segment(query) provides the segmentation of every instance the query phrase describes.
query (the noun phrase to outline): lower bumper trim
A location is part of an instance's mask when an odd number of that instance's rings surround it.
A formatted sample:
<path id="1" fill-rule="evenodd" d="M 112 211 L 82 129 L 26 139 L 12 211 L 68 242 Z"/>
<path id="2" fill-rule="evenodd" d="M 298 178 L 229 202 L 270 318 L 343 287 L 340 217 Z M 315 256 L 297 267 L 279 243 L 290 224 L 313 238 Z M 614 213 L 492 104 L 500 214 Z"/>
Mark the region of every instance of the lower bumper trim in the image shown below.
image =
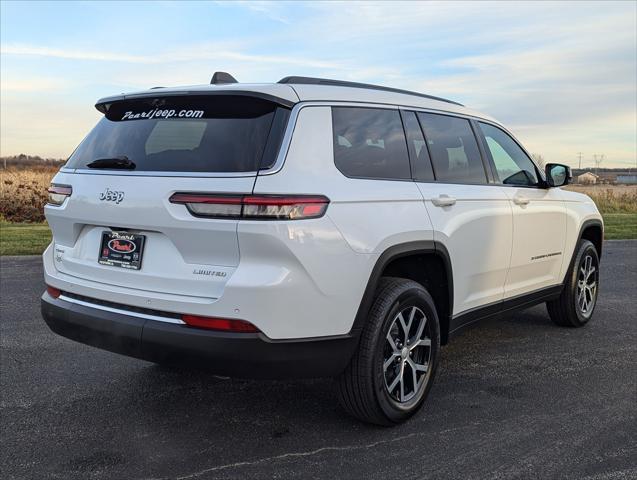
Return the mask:
<path id="1" fill-rule="evenodd" d="M 194 366 L 206 369 L 220 375 L 249 378 L 307 378 L 335 376 L 342 372 L 348 363 L 357 345 L 358 337 L 350 335 L 320 338 L 277 341 L 269 339 L 263 334 L 219 332 L 193 328 L 183 324 L 168 323 L 92 307 L 85 304 L 67 302 L 62 298 L 55 299 L 45 292 L 42 297 L 41 308 L 43 318 L 53 332 L 70 339 L 105 350 L 157 363 Z"/>

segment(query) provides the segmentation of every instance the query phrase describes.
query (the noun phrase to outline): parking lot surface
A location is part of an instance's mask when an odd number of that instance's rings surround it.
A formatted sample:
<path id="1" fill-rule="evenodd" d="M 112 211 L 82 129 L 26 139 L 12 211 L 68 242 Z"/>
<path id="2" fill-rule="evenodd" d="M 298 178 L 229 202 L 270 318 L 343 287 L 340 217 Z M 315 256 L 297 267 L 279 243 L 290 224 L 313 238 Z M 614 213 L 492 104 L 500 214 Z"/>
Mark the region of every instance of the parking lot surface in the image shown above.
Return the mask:
<path id="1" fill-rule="evenodd" d="M 542 305 L 520 313 L 486 320 L 464 332 L 444 348 L 436 382 L 423 411 L 406 424 L 390 429 L 364 425 L 348 417 L 338 406 L 331 380 L 287 381 L 255 381 L 218 378 L 206 372 L 164 368 L 78 344 L 52 334 L 39 315 L 39 297 L 44 287 L 38 257 L 6 257 L 1 260 L 0 381 L 1 446 L 0 451 L 0 477 L 7 479 L 30 478 L 79 479 L 334 479 L 554 478 L 621 479 L 637 476 L 637 241 L 607 241 L 602 259 L 601 294 L 593 322 L 581 330 L 554 327 Z"/>

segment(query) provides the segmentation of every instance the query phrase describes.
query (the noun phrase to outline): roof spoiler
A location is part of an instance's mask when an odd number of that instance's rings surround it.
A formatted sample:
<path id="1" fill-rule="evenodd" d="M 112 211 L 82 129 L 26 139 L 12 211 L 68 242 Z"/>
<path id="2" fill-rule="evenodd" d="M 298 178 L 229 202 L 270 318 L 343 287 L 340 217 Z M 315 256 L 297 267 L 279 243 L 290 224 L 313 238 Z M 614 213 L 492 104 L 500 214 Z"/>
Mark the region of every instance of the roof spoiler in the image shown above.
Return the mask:
<path id="1" fill-rule="evenodd" d="M 465 106 L 457 102 L 439 97 L 429 95 L 411 91 L 376 85 L 363 83 L 337 80 L 311 77 L 297 76 L 289 76 L 281 79 L 278 83 L 283 84 L 325 85 L 332 86 L 340 86 L 354 88 L 359 88 L 377 90 L 412 95 L 453 104 L 464 107 Z"/>
<path id="2" fill-rule="evenodd" d="M 102 98 L 95 104 L 95 108 L 103 114 L 107 114 L 112 105 L 117 102 L 127 101 L 142 100 L 150 98 L 162 98 L 180 96 L 196 96 L 207 97 L 229 95 L 234 96 L 259 98 L 271 102 L 287 108 L 291 108 L 297 103 L 287 99 L 264 93 L 246 90 L 221 90 L 211 91 L 191 91 L 185 90 L 181 91 L 159 92 L 151 90 L 145 92 L 134 94 L 124 94 Z"/>

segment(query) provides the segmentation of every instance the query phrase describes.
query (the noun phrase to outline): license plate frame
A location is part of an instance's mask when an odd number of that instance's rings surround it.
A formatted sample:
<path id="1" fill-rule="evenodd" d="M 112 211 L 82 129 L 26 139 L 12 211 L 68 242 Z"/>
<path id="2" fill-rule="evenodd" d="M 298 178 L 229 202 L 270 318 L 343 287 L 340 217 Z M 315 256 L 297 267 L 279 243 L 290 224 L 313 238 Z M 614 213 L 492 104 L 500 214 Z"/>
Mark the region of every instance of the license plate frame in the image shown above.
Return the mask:
<path id="1" fill-rule="evenodd" d="M 140 270 L 141 268 L 146 236 L 122 231 L 104 231 L 101 238 L 100 247 L 98 254 L 98 264 L 122 268 L 130 270 Z"/>

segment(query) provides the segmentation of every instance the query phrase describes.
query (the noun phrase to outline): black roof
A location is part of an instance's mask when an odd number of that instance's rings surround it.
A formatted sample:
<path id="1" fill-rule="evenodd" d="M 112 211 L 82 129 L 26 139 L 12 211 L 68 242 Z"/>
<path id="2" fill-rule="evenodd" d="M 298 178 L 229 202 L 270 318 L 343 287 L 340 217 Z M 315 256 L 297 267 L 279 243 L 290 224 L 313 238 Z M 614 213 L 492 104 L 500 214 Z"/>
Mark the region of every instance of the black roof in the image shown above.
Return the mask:
<path id="1" fill-rule="evenodd" d="M 417 96 L 461 106 L 465 106 L 460 103 L 439 97 L 429 95 L 411 91 L 399 89 L 395 88 L 363 83 L 310 77 L 298 76 L 286 76 L 277 83 L 284 84 L 295 84 L 316 85 L 339 86 L 355 88 L 360 88 L 378 90 Z"/>

